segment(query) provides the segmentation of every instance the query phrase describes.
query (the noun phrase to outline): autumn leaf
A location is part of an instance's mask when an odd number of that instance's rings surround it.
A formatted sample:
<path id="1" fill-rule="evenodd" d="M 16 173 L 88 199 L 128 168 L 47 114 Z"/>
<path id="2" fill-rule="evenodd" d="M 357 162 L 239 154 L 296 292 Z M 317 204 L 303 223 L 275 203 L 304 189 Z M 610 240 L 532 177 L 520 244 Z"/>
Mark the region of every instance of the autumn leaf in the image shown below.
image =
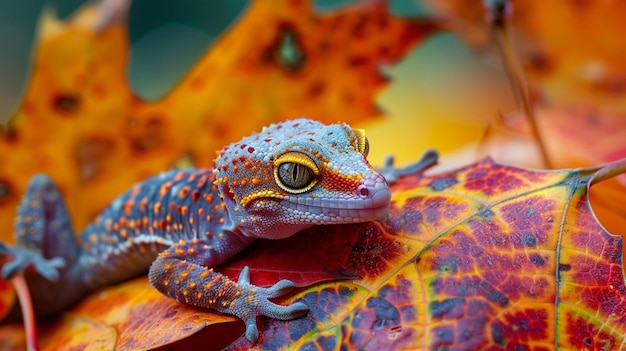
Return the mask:
<path id="1" fill-rule="evenodd" d="M 148 176 L 170 168 L 183 157 L 189 158 L 196 166 L 211 166 L 217 149 L 270 123 L 306 115 L 325 122 L 354 122 L 382 115 L 374 103 L 376 95 L 388 82 L 379 70 L 381 65 L 394 63 L 438 28 L 433 21 L 397 18 L 388 13 L 386 1 L 366 1 L 329 13 L 316 13 L 309 1 L 252 1 L 237 23 L 224 34 L 164 98 L 153 103 L 141 100 L 132 93 L 127 81 L 128 42 L 124 20 L 127 1 L 107 1 L 85 6 L 64 23 L 47 11 L 42 16 L 32 71 L 23 100 L 0 140 L 0 226 L 10 229 L 19 200 L 29 178 L 36 173 L 48 173 L 64 193 L 76 229 L 81 229 L 118 194 Z M 0 234 L 4 241 L 14 240 L 8 230 Z M 343 79 L 334 79 L 339 73 Z"/>
<path id="2" fill-rule="evenodd" d="M 626 292 L 622 267 L 622 239 L 605 231 L 595 218 L 588 202 L 587 187 L 612 172 L 625 171 L 625 160 L 608 166 L 567 171 L 533 171 L 504 166 L 485 160 L 469 167 L 429 177 L 403 179 L 394 187 L 393 206 L 389 218 L 384 221 L 327 229 L 319 226 L 301 235 L 320 238 L 328 261 L 345 260 L 345 266 L 364 276 L 362 280 L 319 284 L 293 297 L 290 301 L 303 301 L 311 306 L 311 311 L 305 319 L 286 322 L 271 320 L 265 322 L 260 349 L 338 348 L 357 349 L 435 349 L 439 347 L 472 350 L 499 347 L 508 349 L 516 346 L 616 349 L 625 343 L 626 320 L 624 316 Z"/>
<path id="3" fill-rule="evenodd" d="M 392 210 L 386 220 L 352 225 L 317 226 L 284 240 L 259 242 L 223 270 L 235 275 L 240 264 L 252 264 L 252 279 L 281 271 L 281 278 L 299 270 L 297 262 L 302 261 L 303 245 L 308 247 L 307 256 L 319 263 L 309 272 L 326 271 L 325 267 L 340 267 L 362 278 L 317 282 L 280 303 L 304 302 L 312 309 L 306 317 L 287 322 L 268 319 L 261 319 L 261 339 L 257 349 L 357 348 L 396 350 L 448 347 L 471 350 L 493 347 L 509 348 L 519 346 L 616 349 L 625 342 L 626 320 L 624 316 L 626 292 L 622 267 L 622 238 L 606 232 L 596 220 L 588 201 L 588 186 L 626 169 L 626 160 L 594 168 L 554 171 L 534 171 L 497 164 L 488 159 L 460 169 L 435 175 L 405 177 L 393 186 Z M 124 343 L 143 348 L 147 339 L 155 346 L 163 340 L 173 341 L 207 326 L 202 332 L 170 348 L 206 344 L 212 329 L 233 319 L 177 304 L 152 290 L 144 278 L 126 285 L 96 293 L 72 310 L 71 314 L 98 320 L 117 329 L 121 336 L 155 334 L 155 338 L 125 337 L 142 344 Z M 244 339 L 239 339 L 233 349 L 247 349 L 252 346 Z M 252 263 L 262 259 L 272 263 L 264 268 Z M 272 255 L 276 252 L 283 252 L 277 259 Z"/>

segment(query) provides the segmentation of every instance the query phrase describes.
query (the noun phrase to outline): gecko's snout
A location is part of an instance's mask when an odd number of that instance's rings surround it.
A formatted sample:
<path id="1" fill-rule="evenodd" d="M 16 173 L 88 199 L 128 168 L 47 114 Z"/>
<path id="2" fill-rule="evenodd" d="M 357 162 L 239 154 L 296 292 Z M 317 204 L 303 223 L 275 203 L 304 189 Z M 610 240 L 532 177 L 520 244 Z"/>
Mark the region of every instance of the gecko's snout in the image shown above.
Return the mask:
<path id="1" fill-rule="evenodd" d="M 361 208 L 372 211 L 371 217 L 376 218 L 386 215 L 391 199 L 391 191 L 387 182 L 383 176 L 375 175 L 363 179 L 362 184 L 357 187 L 357 194 L 360 198 Z"/>

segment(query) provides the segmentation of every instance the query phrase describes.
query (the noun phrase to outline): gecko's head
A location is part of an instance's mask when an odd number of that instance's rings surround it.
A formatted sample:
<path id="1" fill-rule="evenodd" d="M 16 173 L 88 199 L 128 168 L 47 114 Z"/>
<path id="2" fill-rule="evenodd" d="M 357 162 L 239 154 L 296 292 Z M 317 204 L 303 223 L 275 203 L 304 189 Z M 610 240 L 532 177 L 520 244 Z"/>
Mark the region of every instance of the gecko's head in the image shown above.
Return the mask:
<path id="1" fill-rule="evenodd" d="M 307 119 L 298 119 L 269 126 L 261 132 L 248 137 L 223 149 L 216 162 L 216 183 L 227 208 L 232 226 L 240 229 L 243 234 L 250 237 L 279 239 L 290 236 L 312 225 L 350 223 L 376 220 L 387 213 L 391 197 L 390 189 L 384 177 L 374 170 L 367 161 L 368 143 L 362 130 L 355 130 L 344 124 L 327 125 Z"/>

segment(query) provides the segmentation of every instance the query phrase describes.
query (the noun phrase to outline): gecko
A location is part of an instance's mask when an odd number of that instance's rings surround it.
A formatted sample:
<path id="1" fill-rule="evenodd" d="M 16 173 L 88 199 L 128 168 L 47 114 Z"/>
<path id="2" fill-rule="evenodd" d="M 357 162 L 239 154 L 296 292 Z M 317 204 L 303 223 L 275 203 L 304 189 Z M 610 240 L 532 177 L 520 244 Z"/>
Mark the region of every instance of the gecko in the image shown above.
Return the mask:
<path id="1" fill-rule="evenodd" d="M 69 214 L 60 191 L 48 176 L 38 175 L 31 178 L 17 212 L 14 228 L 17 243 L 12 247 L 0 243 L 0 258 L 6 258 L 1 273 L 5 280 L 25 271 L 37 316 L 57 315 L 95 289 L 127 280 L 148 271 L 149 281 L 161 293 L 180 302 L 236 316 L 245 323 L 245 337 L 252 343 L 259 338 L 257 318 L 261 316 L 282 320 L 291 320 L 305 315 L 309 309 L 303 301 L 281 306 L 269 300 L 287 294 L 296 285 L 288 280 L 282 280 L 269 287 L 257 287 L 250 283 L 248 266 L 243 268 L 236 282 L 211 269 L 242 251 L 256 239 L 279 239 L 288 237 L 314 225 L 333 225 L 377 220 L 387 214 L 391 198 L 390 187 L 385 177 L 367 162 L 369 144 L 364 131 L 342 123 L 327 125 L 309 119 L 301 118 L 271 125 L 222 149 L 214 162 L 214 168 L 170 170 L 140 182 L 114 200 L 76 237 L 74 233 Z M 433 164 L 433 158 L 424 158 L 406 173 L 413 173 Z"/>

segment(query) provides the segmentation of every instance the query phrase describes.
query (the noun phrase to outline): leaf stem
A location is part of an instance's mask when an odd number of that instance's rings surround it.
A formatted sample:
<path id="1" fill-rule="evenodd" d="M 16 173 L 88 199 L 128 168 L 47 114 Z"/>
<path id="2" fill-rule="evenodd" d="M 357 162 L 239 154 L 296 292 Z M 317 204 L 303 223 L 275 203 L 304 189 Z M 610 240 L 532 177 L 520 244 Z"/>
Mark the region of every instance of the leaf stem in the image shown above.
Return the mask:
<path id="1" fill-rule="evenodd" d="M 549 157 L 541 134 L 536 121 L 536 117 L 530 101 L 528 85 L 525 83 L 524 74 L 518 62 L 516 53 L 511 44 L 507 18 L 512 10 L 512 4 L 505 0 L 484 0 L 484 4 L 487 12 L 487 19 L 490 23 L 492 32 L 514 95 L 518 105 L 522 107 L 525 116 L 531 128 L 531 132 L 538 146 L 544 166 L 548 169 L 552 168 L 551 162 Z"/>
<path id="2" fill-rule="evenodd" d="M 27 347 L 28 351 L 40 351 L 37 341 L 36 323 L 34 315 L 34 310 L 31 298 L 26 281 L 22 273 L 20 273 L 11 280 L 15 288 L 21 308 L 26 334 Z"/>
<path id="3" fill-rule="evenodd" d="M 590 186 L 605 180 L 621 174 L 626 173 L 626 157 L 603 165 L 593 176 L 590 182 Z"/>

